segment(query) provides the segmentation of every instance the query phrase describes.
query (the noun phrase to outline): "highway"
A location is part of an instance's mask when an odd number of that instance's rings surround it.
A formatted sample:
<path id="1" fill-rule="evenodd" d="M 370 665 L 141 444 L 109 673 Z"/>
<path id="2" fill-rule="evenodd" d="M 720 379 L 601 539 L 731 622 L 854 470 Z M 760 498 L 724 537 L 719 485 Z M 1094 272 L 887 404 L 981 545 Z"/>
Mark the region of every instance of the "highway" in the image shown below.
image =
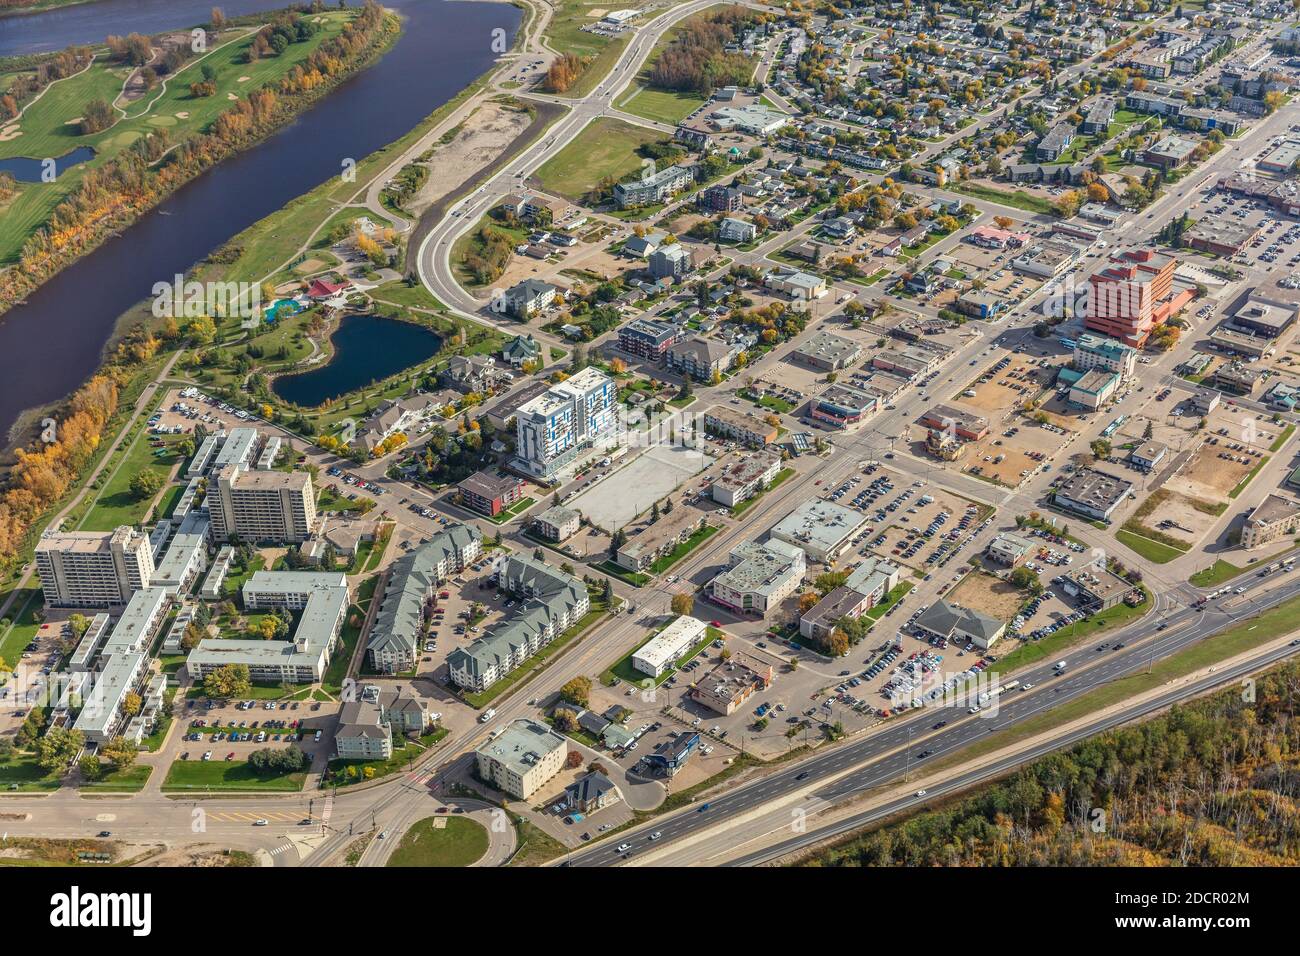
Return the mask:
<path id="1" fill-rule="evenodd" d="M 930 750 L 930 760 L 952 753 L 987 735 L 1059 706 L 1113 680 L 1135 673 L 1228 627 L 1242 616 L 1234 610 L 1211 603 L 1203 613 L 1185 608 L 1167 616 L 1167 629 L 1153 632 L 1146 618 L 1105 637 L 1106 650 L 1096 651 L 1094 645 L 1081 646 L 1063 655 L 1069 664 L 1063 676 L 1055 676 L 1051 662 L 1014 672 L 1016 678 L 1034 689 L 1005 696 L 995 716 L 968 715 L 965 709 L 923 707 L 919 713 L 857 741 L 822 753 L 708 800 L 706 812 L 696 805 L 567 857 L 570 866 L 613 866 L 625 861 L 617 846 L 631 843 L 633 856 L 649 849 L 660 852 L 674 842 L 699 834 L 730 817 L 753 812 L 767 803 L 803 791 L 822 804 L 836 803 L 896 780 L 925 765 L 916 755 Z M 1253 614 L 1300 594 L 1300 577 L 1292 575 L 1280 586 L 1277 578 L 1250 578 L 1243 600 Z M 1196 691 L 1182 687 L 1171 693 L 1180 698 Z M 931 729 L 941 719 L 949 723 L 939 730 Z M 1121 651 L 1110 650 L 1118 642 L 1126 645 Z M 837 778 L 819 788 L 818 781 Z M 658 832 L 659 838 L 650 842 L 649 834 Z"/>

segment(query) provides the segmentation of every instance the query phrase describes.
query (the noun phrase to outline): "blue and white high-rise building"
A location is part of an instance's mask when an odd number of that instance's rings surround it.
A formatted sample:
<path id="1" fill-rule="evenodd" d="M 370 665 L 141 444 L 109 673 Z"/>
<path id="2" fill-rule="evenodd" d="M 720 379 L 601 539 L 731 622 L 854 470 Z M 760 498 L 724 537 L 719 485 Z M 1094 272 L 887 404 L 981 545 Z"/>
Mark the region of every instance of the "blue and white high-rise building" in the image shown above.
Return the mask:
<path id="1" fill-rule="evenodd" d="M 521 407 L 516 414 L 517 430 L 516 467 L 539 478 L 549 479 L 560 469 L 574 460 L 582 450 L 603 442 L 615 442 L 619 434 L 619 420 L 614 382 L 598 369 L 588 367 Z"/>

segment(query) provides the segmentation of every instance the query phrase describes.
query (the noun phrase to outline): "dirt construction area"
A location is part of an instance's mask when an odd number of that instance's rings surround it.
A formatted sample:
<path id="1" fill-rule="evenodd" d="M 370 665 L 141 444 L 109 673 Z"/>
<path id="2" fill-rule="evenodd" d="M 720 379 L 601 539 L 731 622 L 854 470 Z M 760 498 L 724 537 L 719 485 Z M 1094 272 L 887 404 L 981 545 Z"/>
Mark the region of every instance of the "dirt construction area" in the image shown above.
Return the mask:
<path id="1" fill-rule="evenodd" d="M 428 180 L 408 205 L 409 211 L 417 216 L 435 202 L 445 196 L 503 152 L 533 121 L 527 112 L 504 104 L 489 101 L 473 113 L 465 122 L 455 129 L 455 134 L 446 144 L 436 139 L 428 150 L 420 156 L 430 170 Z"/>
<path id="2" fill-rule="evenodd" d="M 1170 490 L 1220 503 L 1269 457 L 1269 449 L 1281 434 L 1281 427 L 1253 412 L 1228 407 L 1224 413 L 1214 412 L 1207 426 L 1204 442 L 1165 484 Z"/>
<path id="3" fill-rule="evenodd" d="M 1003 621 L 1012 619 L 1026 599 L 1025 593 L 995 576 L 982 573 L 971 573 L 965 578 L 947 598 L 960 606 L 977 609 L 986 614 Z"/>
<path id="4" fill-rule="evenodd" d="M 1133 517 L 1144 527 L 1169 535 L 1189 548 L 1213 527 L 1219 518 L 1214 501 L 1188 495 L 1171 489 L 1172 481 L 1167 486 L 1156 490 L 1139 506 Z"/>

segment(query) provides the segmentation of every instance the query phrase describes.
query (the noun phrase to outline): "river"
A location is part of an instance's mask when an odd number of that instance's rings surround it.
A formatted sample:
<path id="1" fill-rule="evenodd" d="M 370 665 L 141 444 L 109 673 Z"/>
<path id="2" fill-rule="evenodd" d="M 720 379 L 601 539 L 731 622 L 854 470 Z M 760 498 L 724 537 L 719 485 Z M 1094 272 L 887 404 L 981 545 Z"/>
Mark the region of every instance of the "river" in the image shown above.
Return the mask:
<path id="1" fill-rule="evenodd" d="M 492 30 L 502 27 L 512 39 L 523 15 L 517 7 L 502 3 L 453 2 L 449 0 L 388 0 L 405 17 L 404 32 L 394 47 L 374 65 L 352 77 L 288 126 L 251 149 L 225 161 L 175 193 L 155 211 L 33 292 L 26 302 L 0 318 L 0 435 L 6 435 L 24 410 L 58 401 L 73 391 L 96 370 L 119 316 L 150 295 L 155 282 L 170 280 L 247 227 L 340 172 L 344 158 L 359 159 L 400 137 L 493 65 L 496 54 L 491 50 Z M 0 55 L 54 49 L 132 30 L 150 33 L 206 21 L 214 0 L 99 0 L 95 3 L 0 20 Z M 277 5 L 269 0 L 218 3 L 229 16 Z"/>

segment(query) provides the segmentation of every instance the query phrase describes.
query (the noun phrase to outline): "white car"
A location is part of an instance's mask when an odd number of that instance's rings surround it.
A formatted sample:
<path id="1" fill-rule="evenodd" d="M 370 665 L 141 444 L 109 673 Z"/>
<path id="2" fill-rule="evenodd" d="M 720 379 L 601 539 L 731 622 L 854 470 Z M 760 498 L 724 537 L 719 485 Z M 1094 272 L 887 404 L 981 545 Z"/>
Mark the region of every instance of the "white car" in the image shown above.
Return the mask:
<path id="1" fill-rule="evenodd" d="M 916 791 L 915 796 L 919 798 L 925 796 L 927 791 L 924 789 Z"/>

